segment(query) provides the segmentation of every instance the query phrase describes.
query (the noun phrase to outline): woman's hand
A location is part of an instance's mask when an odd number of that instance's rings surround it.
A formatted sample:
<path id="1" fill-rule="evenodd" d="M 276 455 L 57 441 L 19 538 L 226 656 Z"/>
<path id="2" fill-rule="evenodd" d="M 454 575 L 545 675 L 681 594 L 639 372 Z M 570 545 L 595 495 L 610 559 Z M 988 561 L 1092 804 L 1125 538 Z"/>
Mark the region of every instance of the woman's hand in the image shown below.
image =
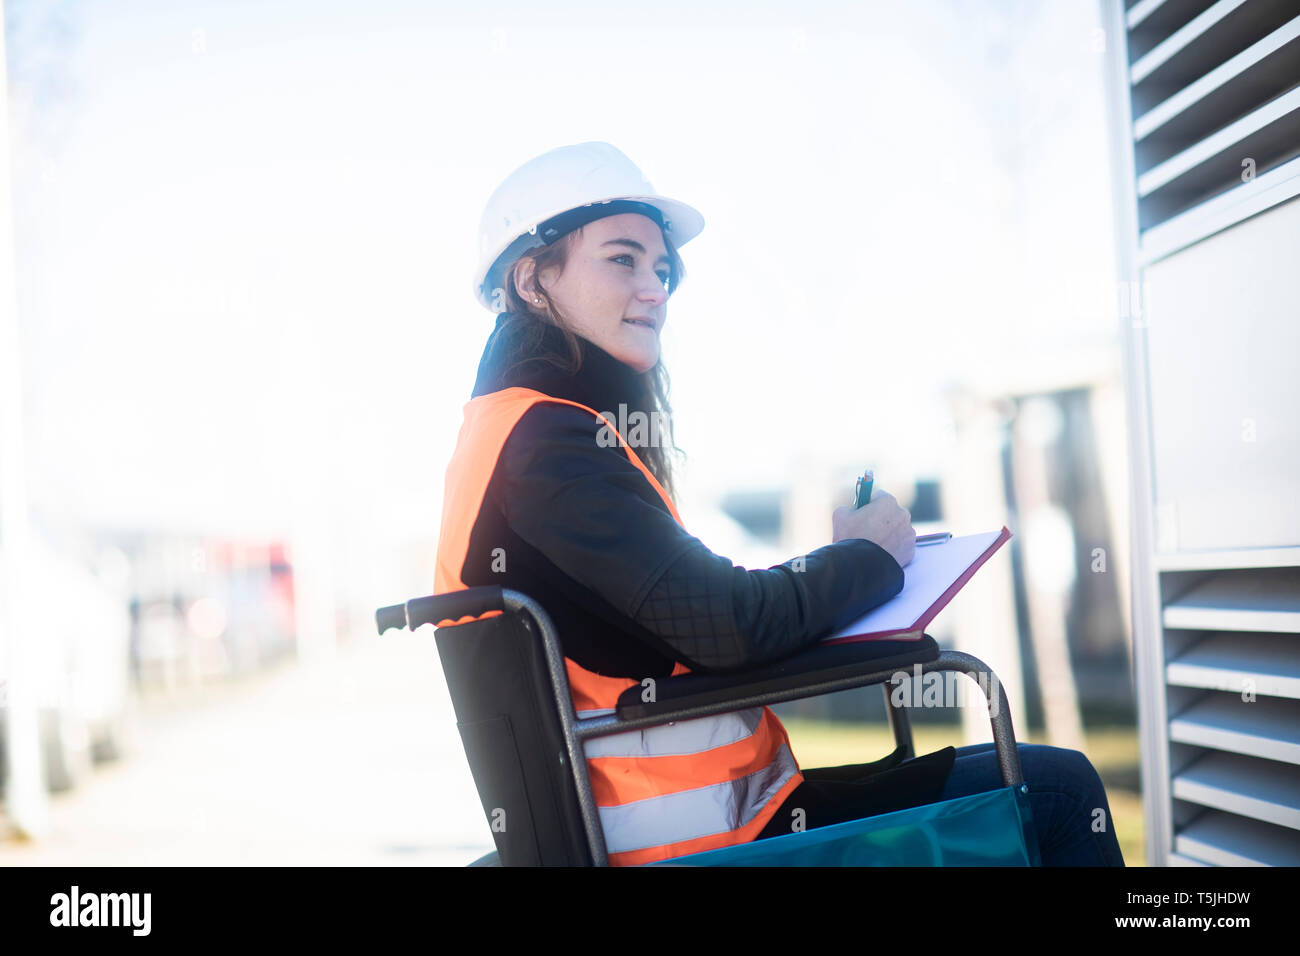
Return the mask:
<path id="1" fill-rule="evenodd" d="M 904 568 L 914 557 L 916 534 L 911 524 L 910 512 L 900 506 L 893 496 L 881 490 L 876 490 L 867 504 L 858 509 L 847 506 L 836 507 L 832 517 L 834 542 L 849 538 L 862 538 L 872 541 L 888 552 Z"/>

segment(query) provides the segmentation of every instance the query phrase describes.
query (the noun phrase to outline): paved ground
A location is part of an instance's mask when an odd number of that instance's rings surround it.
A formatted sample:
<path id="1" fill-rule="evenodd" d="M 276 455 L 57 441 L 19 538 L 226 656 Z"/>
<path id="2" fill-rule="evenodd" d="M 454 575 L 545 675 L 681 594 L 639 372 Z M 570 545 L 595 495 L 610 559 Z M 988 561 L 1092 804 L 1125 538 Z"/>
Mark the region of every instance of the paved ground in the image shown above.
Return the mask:
<path id="1" fill-rule="evenodd" d="M 394 632 L 355 639 L 331 662 L 308 668 L 291 666 L 188 700 L 142 704 L 133 716 L 131 750 L 120 762 L 99 765 L 90 780 L 72 792 L 51 797 L 51 833 L 37 841 L 0 840 L 0 865 L 462 865 L 492 849 L 491 837 L 468 770 L 429 628 L 415 634 Z"/>

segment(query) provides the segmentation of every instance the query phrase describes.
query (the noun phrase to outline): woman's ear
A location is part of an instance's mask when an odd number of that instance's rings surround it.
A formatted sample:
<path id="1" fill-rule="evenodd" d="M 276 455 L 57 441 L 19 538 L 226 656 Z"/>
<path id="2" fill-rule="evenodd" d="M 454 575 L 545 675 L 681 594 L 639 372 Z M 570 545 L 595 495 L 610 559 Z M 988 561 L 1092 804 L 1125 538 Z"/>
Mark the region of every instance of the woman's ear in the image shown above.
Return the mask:
<path id="1" fill-rule="evenodd" d="M 532 303 L 537 298 L 535 260 L 529 257 L 523 257 L 519 261 L 514 273 L 515 292 L 525 302 Z"/>

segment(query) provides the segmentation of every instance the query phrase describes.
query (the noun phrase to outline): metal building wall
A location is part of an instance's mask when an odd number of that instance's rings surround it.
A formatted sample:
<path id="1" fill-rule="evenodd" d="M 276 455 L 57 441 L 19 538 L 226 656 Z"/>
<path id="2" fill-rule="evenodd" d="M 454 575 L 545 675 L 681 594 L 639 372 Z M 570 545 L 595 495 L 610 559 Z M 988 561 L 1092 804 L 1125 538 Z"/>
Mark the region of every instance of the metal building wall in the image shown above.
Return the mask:
<path id="1" fill-rule="evenodd" d="M 1152 865 L 1300 865 L 1300 415 L 1300 68 L 1300 5 L 1291 0 L 1102 0 L 1108 50 L 1121 282 L 1118 296 L 1124 339 L 1133 502 L 1134 646 L 1149 860 Z"/>

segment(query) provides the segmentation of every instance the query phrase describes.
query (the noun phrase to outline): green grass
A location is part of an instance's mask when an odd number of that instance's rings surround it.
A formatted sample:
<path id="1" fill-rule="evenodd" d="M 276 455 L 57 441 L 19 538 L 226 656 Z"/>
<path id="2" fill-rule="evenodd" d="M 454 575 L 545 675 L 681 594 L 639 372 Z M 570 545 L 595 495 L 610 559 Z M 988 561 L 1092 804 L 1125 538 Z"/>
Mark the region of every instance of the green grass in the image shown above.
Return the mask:
<path id="1" fill-rule="evenodd" d="M 1144 819 L 1139 784 L 1139 754 L 1136 728 L 1107 728 L 1085 733 L 1086 743 L 1084 751 L 1098 771 L 1105 786 L 1117 836 L 1127 866 L 1145 866 Z M 882 724 L 854 724 L 798 718 L 783 718 L 795 756 L 802 767 L 818 767 L 871 762 L 893 751 L 893 739 L 888 727 Z M 912 731 L 917 754 L 925 754 L 950 746 L 962 746 L 960 727 L 914 727 Z M 1017 734 L 1022 742 L 1044 744 L 1048 742 L 1042 733 Z"/>

